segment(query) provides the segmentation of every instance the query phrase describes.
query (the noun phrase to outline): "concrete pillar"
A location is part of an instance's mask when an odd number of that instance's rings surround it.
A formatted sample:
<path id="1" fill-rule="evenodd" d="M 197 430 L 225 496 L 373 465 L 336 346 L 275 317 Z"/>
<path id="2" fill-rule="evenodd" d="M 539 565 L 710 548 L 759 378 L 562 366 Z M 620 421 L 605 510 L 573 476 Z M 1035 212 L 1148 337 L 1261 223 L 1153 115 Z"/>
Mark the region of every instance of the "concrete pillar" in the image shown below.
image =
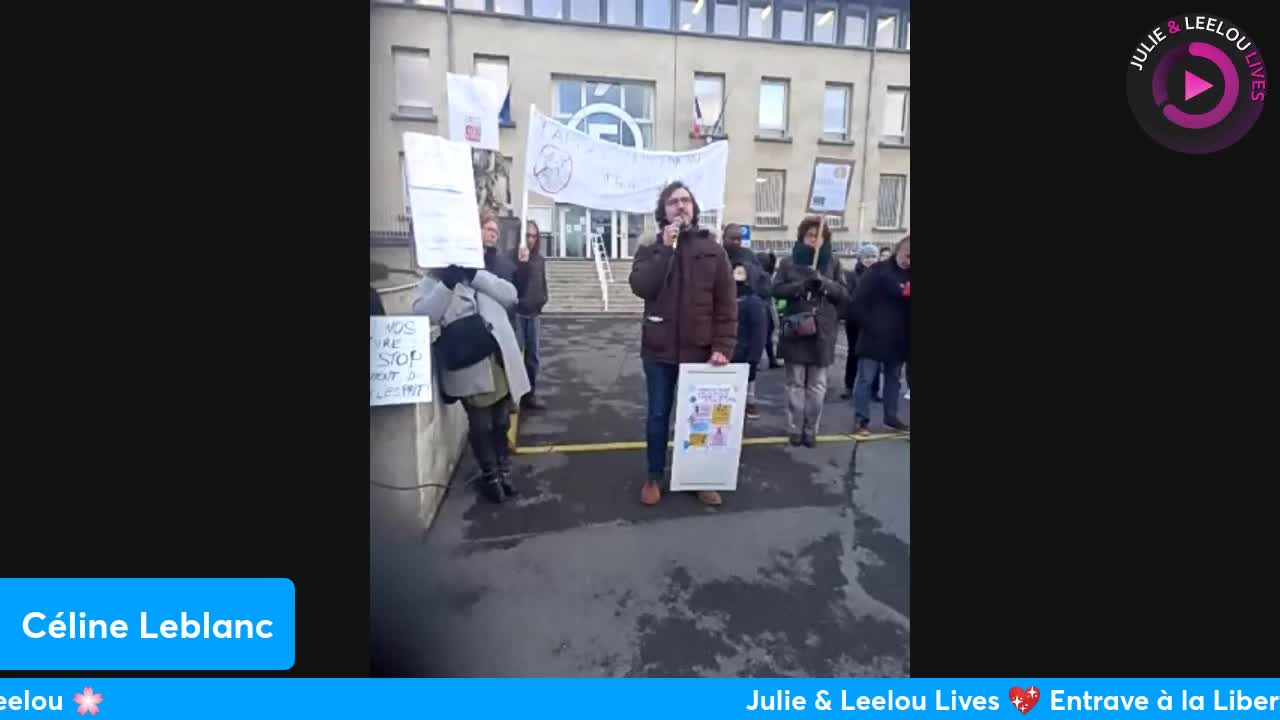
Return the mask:
<path id="1" fill-rule="evenodd" d="M 370 538 L 372 544 L 419 542 L 435 516 L 453 471 L 463 452 L 467 426 L 465 411 L 460 404 L 444 405 L 434 401 L 426 404 L 370 407 Z M 382 294 L 383 305 L 389 315 L 411 314 L 413 288 Z M 439 398 L 439 386 L 433 384 L 433 398 Z M 432 328 L 434 341 L 440 329 Z M 466 490 L 460 486 L 452 491 Z"/>

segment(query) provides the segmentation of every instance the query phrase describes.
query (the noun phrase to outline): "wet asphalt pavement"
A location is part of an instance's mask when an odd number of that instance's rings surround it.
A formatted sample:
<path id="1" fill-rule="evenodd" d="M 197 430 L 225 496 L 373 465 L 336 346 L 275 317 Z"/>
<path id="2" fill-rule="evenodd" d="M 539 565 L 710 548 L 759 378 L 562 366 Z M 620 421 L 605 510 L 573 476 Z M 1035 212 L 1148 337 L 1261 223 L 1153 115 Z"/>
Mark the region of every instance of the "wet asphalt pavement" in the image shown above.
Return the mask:
<path id="1" fill-rule="evenodd" d="M 519 455 L 513 460 L 520 497 L 499 507 L 483 501 L 465 483 L 475 470 L 468 451 L 426 540 L 420 546 L 373 549 L 371 650 L 375 674 L 461 677 L 904 676 L 910 671 L 910 520 L 909 441 L 894 438 L 873 441 L 821 443 L 814 449 L 767 445 L 743 447 L 738 489 L 718 508 L 705 507 L 689 494 L 665 494 L 657 508 L 642 507 L 637 498 L 645 475 L 643 449 Z M 643 440 L 645 394 L 636 320 L 544 318 L 543 365 L 537 386 L 549 409 L 521 415 L 521 447 Z M 746 437 L 784 436 L 783 370 L 761 371 L 757 392 L 762 418 L 747 422 Z M 819 435 L 851 431 L 852 411 L 839 397 L 844 357 L 838 357 Z M 880 429 L 879 405 L 874 405 L 872 431 Z M 910 423 L 909 401 L 902 401 L 902 419 Z"/>

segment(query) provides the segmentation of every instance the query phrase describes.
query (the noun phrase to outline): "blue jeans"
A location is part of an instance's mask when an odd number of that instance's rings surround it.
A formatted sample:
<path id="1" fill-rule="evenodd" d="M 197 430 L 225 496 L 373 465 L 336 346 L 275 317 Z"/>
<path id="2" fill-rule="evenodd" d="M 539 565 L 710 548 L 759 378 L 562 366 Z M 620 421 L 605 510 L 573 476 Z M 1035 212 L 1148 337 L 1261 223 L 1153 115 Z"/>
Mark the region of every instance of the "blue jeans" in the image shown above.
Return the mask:
<path id="1" fill-rule="evenodd" d="M 536 377 L 540 362 L 539 354 L 540 316 L 529 317 L 517 315 L 516 335 L 519 346 L 524 355 L 524 362 L 530 384 L 530 393 L 536 386 Z"/>
<path id="2" fill-rule="evenodd" d="M 646 436 L 646 448 L 648 471 L 651 477 L 664 475 L 671 413 L 678 380 L 679 365 L 654 361 L 645 359 L 642 363 L 646 379 L 647 399 Z"/>
<path id="3" fill-rule="evenodd" d="M 886 423 L 898 419 L 898 407 L 900 396 L 900 371 L 902 366 L 901 362 L 883 363 L 870 358 L 859 357 L 855 383 L 852 396 L 852 401 L 857 423 L 869 422 L 872 387 L 872 382 L 883 367 L 883 389 L 884 419 Z"/>

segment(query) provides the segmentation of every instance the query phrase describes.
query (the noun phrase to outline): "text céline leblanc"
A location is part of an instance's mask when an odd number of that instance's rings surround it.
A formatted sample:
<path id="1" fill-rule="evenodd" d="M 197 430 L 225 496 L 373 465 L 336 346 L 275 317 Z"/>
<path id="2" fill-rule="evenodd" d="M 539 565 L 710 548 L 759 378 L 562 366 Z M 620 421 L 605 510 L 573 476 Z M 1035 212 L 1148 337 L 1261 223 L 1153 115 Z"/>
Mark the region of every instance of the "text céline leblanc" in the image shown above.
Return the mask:
<path id="1" fill-rule="evenodd" d="M 178 619 L 162 619 L 156 624 L 146 611 L 141 611 L 138 620 L 138 639 L 271 639 L 273 622 L 269 619 L 254 620 L 242 619 L 213 619 L 207 610 L 194 618 L 185 611 L 181 612 Z M 88 619 L 85 612 L 58 612 L 51 618 L 39 611 L 33 611 L 23 616 L 22 627 L 25 636 L 34 639 L 124 639 L 129 637 L 130 625 L 123 619 Z"/>

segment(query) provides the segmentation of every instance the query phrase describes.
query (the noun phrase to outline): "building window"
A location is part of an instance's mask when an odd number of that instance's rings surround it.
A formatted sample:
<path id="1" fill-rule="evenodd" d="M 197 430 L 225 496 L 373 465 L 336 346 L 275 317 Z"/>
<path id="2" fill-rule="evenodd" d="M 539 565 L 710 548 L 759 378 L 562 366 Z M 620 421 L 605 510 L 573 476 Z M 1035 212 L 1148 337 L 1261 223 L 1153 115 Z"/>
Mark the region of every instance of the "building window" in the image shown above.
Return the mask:
<path id="1" fill-rule="evenodd" d="M 522 15 L 524 14 L 524 0 L 494 0 L 494 9 L 495 13 Z"/>
<path id="2" fill-rule="evenodd" d="M 805 40 L 805 25 L 806 7 L 805 0 L 780 0 L 782 14 L 780 39 L 801 42 Z"/>
<path id="3" fill-rule="evenodd" d="M 397 48 L 393 50 L 393 61 L 396 84 L 397 112 L 404 116 L 433 117 L 433 107 L 429 97 L 430 80 L 429 69 L 429 53 L 425 50 Z"/>
<path id="4" fill-rule="evenodd" d="M 876 219 L 876 227 L 884 229 L 897 229 L 902 227 L 903 214 L 907 176 L 899 175 L 881 174 Z"/>
<path id="5" fill-rule="evenodd" d="M 826 226 L 830 229 L 834 230 L 839 229 L 843 229 L 846 227 L 844 214 L 842 213 L 838 215 L 833 215 L 829 214 L 825 216 Z"/>
<path id="6" fill-rule="evenodd" d="M 773 37 L 773 0 L 748 0 L 747 37 L 768 38 Z"/>
<path id="7" fill-rule="evenodd" d="M 720 210 L 708 210 L 699 214 L 697 221 L 699 226 L 705 228 L 715 230 L 718 234 L 720 231 Z"/>
<path id="8" fill-rule="evenodd" d="M 714 32 L 718 34 L 738 36 L 741 32 L 740 23 L 740 7 L 739 0 L 715 0 L 714 13 Z"/>
<path id="9" fill-rule="evenodd" d="M 596 80 L 553 78 L 552 117 L 565 125 L 582 109 L 590 105 L 602 104 L 616 107 L 633 120 L 640 131 L 642 137 L 636 138 L 630 125 L 615 115 L 607 113 L 594 113 L 579 119 L 575 129 L 609 142 L 646 149 L 654 149 L 654 86 L 650 84 Z"/>
<path id="10" fill-rule="evenodd" d="M 720 75 L 696 74 L 694 86 L 695 100 L 695 115 L 698 119 L 703 134 L 723 133 L 723 123 L 721 115 L 723 108 L 724 77 Z"/>
<path id="11" fill-rule="evenodd" d="M 909 17 L 905 24 L 905 49 L 910 50 L 910 38 L 911 22 Z"/>
<path id="12" fill-rule="evenodd" d="M 846 141 L 849 136 L 849 124 L 851 91 L 853 87 L 843 84 L 827 84 L 825 89 L 823 111 L 823 126 L 822 137 L 829 140 Z"/>
<path id="13" fill-rule="evenodd" d="M 445 0 L 415 0 L 414 4 L 420 6 L 445 7 Z"/>
<path id="14" fill-rule="evenodd" d="M 643 23 L 646 28 L 671 29 L 671 6 L 667 0 L 642 0 L 643 16 Z"/>
<path id="15" fill-rule="evenodd" d="M 454 9 L 482 12 L 485 10 L 485 4 L 484 0 L 452 0 Z"/>
<path id="16" fill-rule="evenodd" d="M 812 27 L 812 41 L 816 43 L 835 44 L 835 31 L 837 24 L 836 16 L 838 11 L 835 6 L 819 2 L 814 4 Z"/>
<path id="17" fill-rule="evenodd" d="M 788 104 L 788 81 L 765 79 L 761 81 L 758 120 L 758 130 L 760 135 L 772 137 L 785 137 L 787 132 Z"/>
<path id="18" fill-rule="evenodd" d="M 635 0 L 607 0 L 607 23 L 615 25 L 635 26 L 636 22 L 636 4 Z"/>
<path id="19" fill-rule="evenodd" d="M 476 55 L 475 60 L 475 75 L 489 80 L 503 94 L 505 99 L 500 112 L 499 121 L 504 124 L 511 124 L 509 70 L 509 59 L 504 57 L 486 56 Z"/>
<path id="20" fill-rule="evenodd" d="M 877 48 L 894 48 L 898 46 L 897 41 L 898 21 L 899 17 L 897 10 L 880 10 L 877 17 L 875 41 Z"/>
<path id="21" fill-rule="evenodd" d="M 706 0 L 680 0 L 680 30 L 688 32 L 706 32 L 706 21 L 707 17 Z"/>
<path id="22" fill-rule="evenodd" d="M 598 0 L 570 0 L 571 14 L 571 19 L 576 21 L 596 23 L 600 22 L 600 5 Z"/>
<path id="23" fill-rule="evenodd" d="M 783 225 L 783 214 L 785 183 L 785 170 L 758 170 L 756 180 L 754 221 L 757 226 L 766 227 L 778 227 Z"/>
<path id="24" fill-rule="evenodd" d="M 859 5 L 847 4 L 844 9 L 844 26 L 843 41 L 844 45 L 862 47 L 867 45 L 867 7 Z"/>
<path id="25" fill-rule="evenodd" d="M 562 0 L 533 0 L 532 4 L 533 16 L 542 18 L 559 19 L 563 19 L 563 5 Z"/>
<path id="26" fill-rule="evenodd" d="M 909 116 L 909 90 L 891 88 L 886 92 L 886 97 L 881 135 L 881 142 L 889 144 L 907 144 L 908 140 Z"/>

